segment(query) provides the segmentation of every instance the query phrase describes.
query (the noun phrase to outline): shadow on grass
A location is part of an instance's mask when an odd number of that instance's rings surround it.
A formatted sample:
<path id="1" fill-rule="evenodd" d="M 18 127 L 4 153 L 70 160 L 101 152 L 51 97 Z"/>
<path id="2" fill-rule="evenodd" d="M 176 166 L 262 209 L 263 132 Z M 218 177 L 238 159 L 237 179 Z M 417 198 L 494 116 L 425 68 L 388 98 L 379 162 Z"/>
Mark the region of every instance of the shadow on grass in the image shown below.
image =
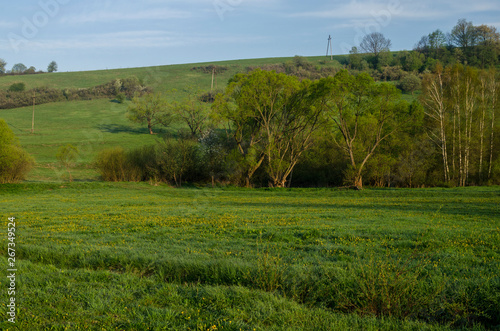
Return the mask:
<path id="1" fill-rule="evenodd" d="M 320 203 L 282 203 L 274 201 L 269 203 L 261 202 L 232 202 L 232 205 L 237 206 L 238 205 L 250 210 L 255 209 L 264 209 L 268 208 L 285 210 L 292 208 L 297 210 L 306 209 L 314 209 L 329 210 L 339 212 L 343 210 L 355 210 L 371 212 L 384 211 L 389 213 L 394 211 L 401 212 L 420 212 L 432 214 L 436 213 L 452 215 L 475 216 L 491 216 L 496 214 L 498 206 L 496 201 L 491 201 L 485 202 L 479 205 L 474 202 L 460 202 L 460 204 L 449 202 L 442 203 L 408 204 L 401 205 L 401 204 L 344 204 L 334 203 L 330 204 Z"/>
<path id="2" fill-rule="evenodd" d="M 140 134 L 149 134 L 148 129 L 146 128 L 138 128 L 127 125 L 115 124 L 104 124 L 98 126 L 98 129 L 104 132 L 113 133 L 121 133 Z"/>

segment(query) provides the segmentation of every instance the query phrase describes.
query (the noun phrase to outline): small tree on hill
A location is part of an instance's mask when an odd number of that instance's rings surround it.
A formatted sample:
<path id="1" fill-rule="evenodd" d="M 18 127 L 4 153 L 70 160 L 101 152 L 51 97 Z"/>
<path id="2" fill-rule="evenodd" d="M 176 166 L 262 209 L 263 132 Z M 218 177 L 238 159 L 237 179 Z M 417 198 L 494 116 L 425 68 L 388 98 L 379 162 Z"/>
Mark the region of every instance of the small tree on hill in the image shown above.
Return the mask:
<path id="1" fill-rule="evenodd" d="M 6 73 L 6 67 L 7 63 L 2 59 L 0 59 L 0 74 L 2 74 Z"/>
<path id="2" fill-rule="evenodd" d="M 391 43 L 390 39 L 385 38 L 384 35 L 378 32 L 374 32 L 365 36 L 362 40 L 360 47 L 365 53 L 371 53 L 376 57 L 382 52 L 386 51 L 390 51 Z"/>
<path id="3" fill-rule="evenodd" d="M 58 66 L 56 62 L 54 61 L 52 61 L 48 66 L 47 72 L 52 73 L 58 71 Z"/>
<path id="4" fill-rule="evenodd" d="M 19 64 L 15 64 L 12 69 L 12 72 L 16 74 L 20 74 L 25 73 L 25 72 L 28 68 L 23 64 L 21 63 L 17 63 Z"/>

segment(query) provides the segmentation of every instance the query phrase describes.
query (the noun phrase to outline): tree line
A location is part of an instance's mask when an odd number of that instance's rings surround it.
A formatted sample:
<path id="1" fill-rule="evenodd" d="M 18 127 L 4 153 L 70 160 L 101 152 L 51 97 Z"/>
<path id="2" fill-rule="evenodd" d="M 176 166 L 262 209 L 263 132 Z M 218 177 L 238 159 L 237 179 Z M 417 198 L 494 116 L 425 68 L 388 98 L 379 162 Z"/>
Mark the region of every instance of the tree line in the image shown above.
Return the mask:
<path id="1" fill-rule="evenodd" d="M 0 59 L 0 74 L 5 75 L 5 74 L 16 75 L 34 74 L 41 73 L 45 73 L 41 70 L 38 70 L 33 66 L 28 67 L 22 63 L 18 63 L 14 65 L 13 66 L 11 70 L 6 69 L 7 63 L 4 59 Z M 58 70 L 58 66 L 56 62 L 55 61 L 51 61 L 48 66 L 47 68 L 47 72 L 50 73 L 57 72 Z"/>
<path id="2" fill-rule="evenodd" d="M 500 180 L 498 117 L 499 77 L 494 68 L 488 71 L 456 64 L 445 68 L 438 66 L 434 72 L 425 74 L 420 102 L 406 102 L 394 84 L 376 81 L 366 73 L 351 74 L 346 70 L 339 71 L 336 75 L 314 80 L 301 79 L 281 73 L 257 69 L 249 73 L 238 74 L 231 79 L 224 93 L 219 93 L 209 109 L 195 99 L 180 103 L 169 102 L 166 96 L 160 93 L 134 98 L 129 108 L 129 118 L 135 122 L 146 123 L 152 135 L 154 125 L 170 126 L 176 122 L 182 122 L 189 130 L 176 136 L 168 136 L 156 145 L 129 151 L 121 150 L 105 151 L 98 157 L 97 164 L 104 178 L 110 180 L 156 180 L 177 183 L 182 180 L 213 183 L 222 182 L 243 186 L 352 186 L 360 188 L 364 185 L 409 187 L 499 184 Z"/>
<path id="3" fill-rule="evenodd" d="M 398 52 L 395 56 L 390 53 L 391 41 L 380 33 L 376 32 L 365 36 L 358 47 L 352 47 L 348 58 L 343 64 L 348 65 L 351 69 L 364 71 L 369 70 L 377 70 L 381 75 L 386 67 L 398 67 L 407 72 L 416 72 L 421 73 L 434 70 L 435 65 L 439 62 L 445 66 L 457 63 L 483 68 L 488 68 L 500 64 L 500 34 L 494 26 L 481 25 L 477 26 L 465 19 L 460 19 L 450 32 L 446 33 L 438 29 L 422 37 L 416 44 L 413 50 Z"/>

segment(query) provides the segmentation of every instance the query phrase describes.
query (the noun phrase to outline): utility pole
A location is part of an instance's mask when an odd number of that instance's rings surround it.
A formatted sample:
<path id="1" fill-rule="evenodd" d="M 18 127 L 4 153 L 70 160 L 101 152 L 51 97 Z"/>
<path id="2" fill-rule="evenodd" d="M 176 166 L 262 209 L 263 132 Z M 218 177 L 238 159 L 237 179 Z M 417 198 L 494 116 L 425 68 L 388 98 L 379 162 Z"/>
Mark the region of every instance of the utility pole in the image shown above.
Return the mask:
<path id="1" fill-rule="evenodd" d="M 333 52 L 332 39 L 330 34 L 328 40 L 327 51 L 326 55 L 328 58 L 328 53 L 330 53 L 331 60 L 333 60 Z"/>
<path id="2" fill-rule="evenodd" d="M 32 120 L 32 125 L 31 134 L 34 134 L 34 129 L 35 113 L 35 109 L 36 97 L 36 93 L 34 89 L 33 91 L 33 103 Z"/>

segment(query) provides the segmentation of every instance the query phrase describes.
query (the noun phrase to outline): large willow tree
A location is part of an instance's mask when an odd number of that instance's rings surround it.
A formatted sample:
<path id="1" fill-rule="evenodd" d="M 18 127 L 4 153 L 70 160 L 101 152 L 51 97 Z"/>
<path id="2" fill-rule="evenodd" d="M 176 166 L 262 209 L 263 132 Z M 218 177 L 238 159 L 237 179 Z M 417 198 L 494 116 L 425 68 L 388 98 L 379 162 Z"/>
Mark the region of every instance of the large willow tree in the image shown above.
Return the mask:
<path id="1" fill-rule="evenodd" d="M 227 131 L 233 138 L 241 157 L 240 164 L 246 186 L 250 186 L 253 174 L 264 164 L 270 179 L 270 185 L 277 187 L 284 187 L 291 173 L 304 151 L 310 147 L 310 139 L 313 132 L 320 122 L 320 108 L 315 106 L 316 99 L 311 93 L 311 81 L 300 82 L 296 77 L 258 69 L 248 74 L 239 74 L 232 79 L 224 95 L 218 95 L 213 107 L 213 117 L 226 124 Z"/>
<path id="2" fill-rule="evenodd" d="M 381 143 L 396 132 L 403 129 L 412 117 L 413 113 L 417 110 L 417 106 L 411 106 L 401 99 L 401 92 L 391 84 L 385 83 L 376 83 L 367 73 L 362 73 L 356 76 L 349 74 L 347 70 L 342 70 L 335 76 L 322 79 L 316 83 L 316 90 L 314 94 L 334 125 L 333 135 L 338 145 L 345 153 L 350 163 L 350 168 L 346 173 L 346 182 L 361 188 L 363 184 L 363 173 L 369 160 L 376 152 Z"/>

